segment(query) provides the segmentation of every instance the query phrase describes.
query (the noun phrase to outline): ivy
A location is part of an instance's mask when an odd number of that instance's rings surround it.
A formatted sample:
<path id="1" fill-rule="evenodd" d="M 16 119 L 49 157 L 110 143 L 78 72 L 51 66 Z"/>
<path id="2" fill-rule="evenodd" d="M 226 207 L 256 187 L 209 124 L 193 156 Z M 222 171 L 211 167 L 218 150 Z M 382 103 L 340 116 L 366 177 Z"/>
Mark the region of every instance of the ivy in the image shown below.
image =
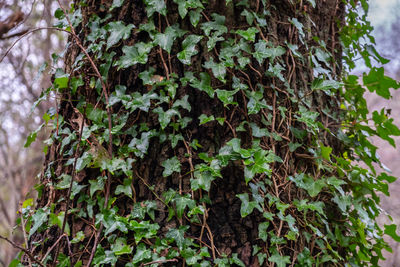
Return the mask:
<path id="1" fill-rule="evenodd" d="M 224 266 L 272 265 L 317 266 L 333 265 L 377 266 L 383 250 L 390 250 L 382 235 L 387 235 L 400 242 L 395 223 L 380 228 L 376 221 L 380 213 L 380 193 L 389 195 L 388 184 L 397 179 L 386 173 L 368 136 L 377 136 L 395 146 L 393 136 L 400 136 L 400 132 L 387 109 L 369 112 L 364 96 L 367 90 L 387 99 L 391 99 L 391 89 L 400 89 L 400 83 L 384 74 L 384 67 L 373 67 L 374 60 L 383 64 L 387 62 L 366 40 L 373 40 L 365 12 L 368 8 L 366 1 L 361 1 L 361 8 L 353 1 L 344 1 L 345 22 L 334 18 L 333 30 L 340 33 L 340 42 L 318 34 L 318 21 L 312 21 L 316 1 L 306 0 L 301 6 L 295 1 L 286 1 L 291 8 L 279 14 L 280 7 L 265 1 L 226 1 L 225 13 L 221 14 L 205 0 L 144 0 L 141 12 L 126 20 L 116 20 L 118 12 L 137 11 L 127 0 L 115 0 L 100 7 L 107 11 L 82 18 L 87 6 L 83 1 L 67 11 L 61 8 L 54 14 L 61 22 L 56 26 L 71 33 L 79 51 L 68 72 L 55 68 L 53 85 L 43 92 L 36 105 L 53 91 L 63 98 L 58 110 L 44 114 L 45 123 L 28 137 L 25 147 L 34 142 L 41 128 L 53 120 L 54 130 L 47 142 L 51 152 L 39 186 L 42 194 L 54 192 L 55 202 L 33 210 L 30 201 L 24 203 L 21 224 L 31 240 L 38 240 L 38 234 L 54 233 L 92 260 L 93 265 L 157 266 L 161 265 Z M 219 225 L 208 225 L 231 216 L 245 226 L 254 243 L 237 229 L 232 242 L 240 241 L 244 247 L 232 252 Z M 56 244 L 50 256 L 35 263 L 58 259 L 53 266 L 70 266 L 71 253 Z M 363 74 L 362 85 L 356 76 L 348 74 L 358 56 L 363 58 L 369 70 Z M 87 230 L 71 225 L 77 221 L 92 222 L 90 237 Z M 48 247 L 39 241 L 28 246 L 33 251 Z M 229 216 L 218 206 L 226 199 L 229 203 Z M 221 241 L 227 249 L 220 250 Z M 375 166 L 383 167 L 380 174 Z M 343 65 L 339 55 L 343 51 Z"/>

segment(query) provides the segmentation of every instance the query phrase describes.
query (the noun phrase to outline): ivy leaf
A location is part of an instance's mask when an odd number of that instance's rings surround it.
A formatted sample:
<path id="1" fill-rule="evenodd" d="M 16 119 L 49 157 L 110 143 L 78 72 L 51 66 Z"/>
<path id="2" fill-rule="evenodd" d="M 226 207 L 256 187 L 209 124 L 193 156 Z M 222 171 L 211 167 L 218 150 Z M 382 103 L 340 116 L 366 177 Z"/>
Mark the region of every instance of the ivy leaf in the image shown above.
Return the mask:
<path id="1" fill-rule="evenodd" d="M 289 264 L 291 263 L 290 258 L 290 256 L 281 256 L 279 253 L 275 252 L 275 253 L 267 259 L 271 262 L 272 262 L 276 263 L 277 267 L 286 267 L 288 263 Z"/>
<path id="2" fill-rule="evenodd" d="M 214 76 L 221 81 L 221 82 L 226 83 L 225 77 L 226 75 L 226 68 L 223 63 L 215 63 L 212 58 L 211 59 L 203 64 L 203 68 L 204 67 L 208 69 L 211 69 Z"/>
<path id="3" fill-rule="evenodd" d="M 131 254 L 133 249 L 133 248 L 126 244 L 126 239 L 121 237 L 120 237 L 116 239 L 115 243 L 111 246 L 112 250 L 113 251 L 115 255 L 120 256 L 118 255 Z"/>
<path id="4" fill-rule="evenodd" d="M 339 89 L 343 84 L 337 81 L 333 80 L 316 79 L 312 82 L 311 89 L 314 90 L 321 90 L 326 91 L 332 89 Z"/>
<path id="5" fill-rule="evenodd" d="M 189 209 L 193 209 L 195 206 L 196 202 L 192 199 L 191 200 L 190 195 L 187 195 L 183 196 L 179 195 L 174 198 L 174 200 L 176 207 L 176 213 L 179 219 L 182 218 L 185 208 L 188 207 Z"/>
<path id="6" fill-rule="evenodd" d="M 84 240 L 85 236 L 83 232 L 84 231 L 80 231 L 78 232 L 77 232 L 75 236 L 71 241 L 72 244 L 75 244 L 80 242 Z"/>
<path id="7" fill-rule="evenodd" d="M 153 110 L 153 112 L 158 114 L 158 119 L 160 123 L 162 129 L 165 129 L 168 125 L 170 122 L 172 117 L 176 115 L 180 117 L 180 113 L 176 110 L 174 109 L 170 109 L 166 111 L 165 111 L 160 107 L 157 108 Z"/>
<path id="8" fill-rule="evenodd" d="M 199 35 L 188 35 L 182 43 L 182 46 L 183 50 L 177 54 L 178 59 L 184 64 L 186 65 L 190 65 L 191 63 L 191 57 L 197 54 L 199 52 L 195 49 L 196 45 L 203 37 Z"/>
<path id="9" fill-rule="evenodd" d="M 174 172 L 178 172 L 178 174 L 181 170 L 181 164 L 177 157 L 175 155 L 174 157 L 166 160 L 162 163 L 162 166 L 165 168 L 163 172 L 163 176 L 165 177 L 169 176 Z"/>
<path id="10" fill-rule="evenodd" d="M 188 102 L 189 95 L 185 95 L 182 99 L 179 99 L 175 101 L 172 107 L 172 108 L 176 108 L 180 107 L 184 109 L 185 109 L 190 112 L 191 110 L 191 106 L 189 100 Z"/>
<path id="11" fill-rule="evenodd" d="M 370 92 L 376 92 L 378 95 L 388 99 L 391 97 L 390 90 L 388 89 L 392 88 L 396 89 L 400 88 L 400 84 L 398 83 L 393 79 L 389 77 L 384 75 L 384 69 L 383 67 L 379 68 L 373 67 L 368 74 L 364 73 L 363 76 L 363 82 Z"/>
<path id="12" fill-rule="evenodd" d="M 204 115 L 206 114 L 202 114 L 199 116 L 200 124 L 200 125 L 205 124 L 208 122 L 216 120 L 214 119 L 216 118 L 212 115 L 210 116 Z"/>
<path id="13" fill-rule="evenodd" d="M 290 22 L 296 27 L 299 33 L 301 38 L 300 39 L 303 43 L 303 39 L 305 36 L 303 29 L 303 24 L 296 19 L 298 18 L 290 18 L 289 21 Z"/>
<path id="14" fill-rule="evenodd" d="M 77 159 L 76 166 L 76 172 L 78 172 L 82 170 L 91 163 L 92 159 L 92 155 L 87 151 L 85 151 L 81 157 Z"/>
<path id="15" fill-rule="evenodd" d="M 215 13 L 214 13 L 211 15 L 214 20 L 212 21 L 206 22 L 201 24 L 201 28 L 205 33 L 208 36 L 210 36 L 211 31 L 216 31 L 215 36 L 219 36 L 223 34 L 228 32 L 228 30 L 226 26 L 224 25 L 225 23 L 225 16 L 220 15 Z"/>
<path id="16" fill-rule="evenodd" d="M 218 99 L 221 100 L 225 107 L 226 105 L 232 104 L 237 105 L 237 102 L 233 101 L 234 97 L 234 95 L 240 90 L 238 89 L 230 91 L 226 90 L 218 89 L 216 91 Z"/>
<path id="17" fill-rule="evenodd" d="M 33 225 L 30 230 L 28 238 L 30 238 L 32 234 L 33 234 L 38 230 L 40 226 L 44 225 L 47 220 L 50 210 L 39 208 L 32 216 Z"/>
<path id="18" fill-rule="evenodd" d="M 388 235 L 393 238 L 396 242 L 400 242 L 400 236 L 398 235 L 397 235 L 396 231 L 397 225 L 395 224 L 387 225 L 385 224 L 384 226 L 385 230 L 384 228 L 384 233 Z"/>
<path id="19" fill-rule="evenodd" d="M 332 148 L 328 146 L 324 146 L 321 142 L 320 144 L 321 154 L 323 158 L 329 161 L 330 159 L 330 155 L 332 151 Z"/>
<path id="20" fill-rule="evenodd" d="M 259 40 L 255 45 L 255 51 L 253 54 L 254 58 L 258 61 L 261 66 L 266 58 L 271 56 L 270 52 L 267 48 L 266 45 L 268 44 L 263 40 Z"/>
<path id="21" fill-rule="evenodd" d="M 128 178 L 127 178 L 123 180 L 123 185 L 118 185 L 115 191 L 115 194 L 118 195 L 122 193 L 130 197 L 132 197 L 132 191 L 131 186 L 132 180 Z"/>
<path id="22" fill-rule="evenodd" d="M 117 60 L 114 64 L 114 66 L 118 66 L 118 70 L 121 69 L 127 68 L 136 64 L 146 64 L 148 59 L 148 54 L 151 50 L 154 44 L 150 43 L 146 43 L 140 42 L 138 43 L 137 43 L 133 46 L 125 46 L 122 48 L 123 56 L 121 56 L 119 60 Z"/>
<path id="23" fill-rule="evenodd" d="M 251 27 L 246 30 L 238 30 L 234 33 L 241 35 L 245 40 L 253 42 L 255 41 L 256 32 L 257 33 L 259 32 L 257 28 L 253 27 Z"/>
<path id="24" fill-rule="evenodd" d="M 281 56 L 286 53 L 286 49 L 281 46 L 279 46 L 275 47 L 269 48 L 270 57 L 272 61 L 277 57 Z"/>
<path id="25" fill-rule="evenodd" d="M 130 36 L 131 31 L 135 26 L 132 24 L 128 24 L 126 27 L 125 24 L 121 21 L 117 21 L 115 22 L 111 22 L 107 25 L 107 29 L 110 34 L 110 35 L 107 39 L 107 50 L 122 39 L 125 40 Z"/>
<path id="26" fill-rule="evenodd" d="M 111 12 L 114 8 L 118 8 L 122 6 L 124 2 L 124 0 L 113 0 L 112 6 L 111 6 L 110 10 Z"/>
<path id="27" fill-rule="evenodd" d="M 71 91 L 73 95 L 76 93 L 78 87 L 82 86 L 83 84 L 84 86 L 84 83 L 81 77 L 73 77 L 71 80 Z"/>
<path id="28" fill-rule="evenodd" d="M 256 207 L 261 211 L 262 211 L 261 207 L 259 205 L 256 201 L 249 201 L 249 198 L 247 193 L 241 193 L 243 194 L 239 194 L 235 195 L 241 200 L 241 207 L 240 209 L 241 217 L 245 217 L 253 212 L 254 208 L 256 208 Z"/>
<path id="29" fill-rule="evenodd" d="M 191 24 L 195 27 L 197 26 L 200 21 L 201 15 L 201 9 L 196 9 L 198 10 L 192 10 L 189 12 L 189 16 Z"/>
<path id="30" fill-rule="evenodd" d="M 163 49 L 169 53 L 171 52 L 171 48 L 176 38 L 181 37 L 187 32 L 184 30 L 179 29 L 178 25 L 174 25 L 172 26 L 167 27 L 164 33 L 157 33 L 155 36 L 154 43 L 158 45 Z"/>
<path id="31" fill-rule="evenodd" d="M 267 230 L 270 224 L 269 222 L 261 222 L 263 223 L 259 223 L 258 228 L 259 235 L 258 233 L 259 238 L 265 242 L 266 242 L 268 238 L 268 234 Z"/>
<path id="32" fill-rule="evenodd" d="M 200 80 L 197 80 L 196 78 L 189 84 L 193 87 L 200 90 L 206 92 L 212 99 L 214 96 L 214 90 L 211 85 L 211 78 L 209 74 L 205 72 L 201 72 L 200 75 Z"/>
<path id="33" fill-rule="evenodd" d="M 140 242 L 136 248 L 136 251 L 134 256 L 132 260 L 132 263 L 135 264 L 142 262 L 142 263 L 146 261 L 145 260 L 151 259 L 151 254 L 152 256 L 151 250 L 146 247 L 145 244 L 141 243 Z"/>
<path id="34" fill-rule="evenodd" d="M 189 8 L 193 8 L 194 9 L 199 8 L 204 9 L 204 7 L 200 0 L 174 0 L 174 2 L 178 4 L 178 12 L 182 19 L 186 17 Z"/>
<path id="35" fill-rule="evenodd" d="M 185 238 L 184 236 L 185 232 L 189 229 L 189 226 L 185 225 L 184 226 L 180 226 L 179 229 L 174 228 L 169 230 L 166 234 L 166 238 L 173 239 L 178 246 L 179 249 L 182 250 L 185 242 Z"/>
<path id="36" fill-rule="evenodd" d="M 196 170 L 194 173 L 194 175 L 195 179 L 191 179 L 191 189 L 194 190 L 202 189 L 208 192 L 210 190 L 211 184 L 211 182 L 216 178 L 208 171 L 204 171 Z"/>
<path id="37" fill-rule="evenodd" d="M 306 190 L 311 197 L 313 197 L 317 196 L 326 185 L 325 181 L 321 179 L 315 180 L 311 177 L 303 173 L 299 174 L 298 174 L 294 177 L 290 176 L 289 179 L 295 182 L 296 186 Z"/>
<path id="38" fill-rule="evenodd" d="M 146 5 L 146 11 L 148 15 L 148 17 L 150 17 L 156 12 L 160 13 L 162 15 L 166 16 L 167 11 L 165 1 L 163 0 L 144 0 L 144 1 Z"/>
<path id="39" fill-rule="evenodd" d="M 108 178 L 101 176 L 96 179 L 98 180 L 91 180 L 89 181 L 90 185 L 90 191 L 89 189 L 90 197 L 93 197 L 93 195 L 96 191 L 101 190 L 103 190 L 105 187 L 105 180 Z"/>

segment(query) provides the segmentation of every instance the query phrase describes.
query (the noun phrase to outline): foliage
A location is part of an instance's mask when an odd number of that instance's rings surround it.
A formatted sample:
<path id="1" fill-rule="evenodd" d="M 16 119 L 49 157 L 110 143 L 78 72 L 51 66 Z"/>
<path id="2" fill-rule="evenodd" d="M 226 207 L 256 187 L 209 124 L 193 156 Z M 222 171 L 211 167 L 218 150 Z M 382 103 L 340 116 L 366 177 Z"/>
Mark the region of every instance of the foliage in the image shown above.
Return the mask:
<path id="1" fill-rule="evenodd" d="M 329 50 L 325 42 L 316 36 L 309 38 L 311 17 L 304 12 L 288 20 L 299 36 L 299 43 L 276 44 L 263 35 L 268 29 L 269 5 L 263 0 L 261 10 L 252 10 L 248 1 L 226 1 L 227 6 L 236 4 L 248 24 L 246 29 L 228 29 L 225 14 L 206 15 L 207 1 L 193 0 L 187 1 L 173 0 L 174 4 L 161 0 L 144 0 L 148 20 L 146 24 L 136 25 L 100 18 L 95 13 L 83 27 L 90 27 L 90 34 L 82 42 L 87 48 L 82 47 L 70 73 L 56 73 L 52 90 L 74 97 L 77 101 L 70 123 L 59 114 L 48 114 L 53 120 L 55 129 L 47 144 L 62 143 L 61 155 L 67 158 L 65 165 L 72 167 L 70 174 L 57 175 L 50 161 L 44 175 L 48 183 L 38 186 L 39 192 L 52 188 L 68 191 L 67 198 L 58 201 L 86 203 L 86 209 L 73 209 L 57 214 L 56 203 L 35 209 L 29 204 L 24 211 L 25 228 L 30 237 L 54 227 L 61 230 L 70 242 L 79 244 L 82 249 L 91 242 L 91 237 L 81 232 L 72 233 L 66 214 L 85 219 L 95 218 L 94 249 L 90 256 L 96 266 L 126 262 L 125 266 L 158 265 L 184 260 L 189 266 L 246 266 L 236 252 L 229 255 L 217 252 L 213 244 L 207 245 L 189 234 L 191 225 L 199 225 L 209 231 L 206 219 L 210 203 L 209 194 L 217 179 L 223 179 L 222 170 L 236 165 L 241 167 L 247 190 L 235 196 L 241 201 L 240 217 L 258 216 L 258 239 L 251 249 L 260 265 L 268 261 L 280 267 L 294 262 L 296 266 L 332 265 L 339 266 L 377 266 L 383 249 L 391 250 L 383 239 L 384 233 L 399 241 L 394 223 L 380 228 L 375 219 L 382 213 L 379 204 L 379 192 L 389 195 L 388 184 L 396 178 L 376 171 L 375 166 L 381 164 L 368 137 L 376 135 L 394 145 L 392 137 L 400 133 L 385 109 L 370 114 L 363 96 L 366 89 L 390 99 L 390 88 L 400 88 L 399 83 L 384 75 L 384 69 L 374 66 L 371 59 L 386 63 L 365 39 L 373 43 L 370 24 L 365 20 L 368 4 L 361 0 L 361 8 L 352 0 L 346 2 L 346 23 L 339 22 L 345 65 L 340 74 L 335 50 Z M 148 184 L 132 166 L 148 155 L 150 143 L 155 141 L 168 142 L 173 149 L 179 144 L 187 150 L 162 161 L 162 179 L 190 175 L 190 193 L 177 188 L 171 188 L 159 195 L 153 184 Z M 231 126 L 232 119 L 219 113 L 202 114 L 197 118 L 187 117 L 193 107 L 187 95 L 177 94 L 179 88 L 189 86 L 219 101 L 225 111 L 243 110 L 245 119 L 239 125 Z M 184 133 L 190 123 L 202 128 L 210 124 L 230 127 L 232 137 L 212 151 L 203 151 L 201 141 L 191 140 Z M 122 83 L 111 90 L 107 88 L 110 70 L 124 71 L 133 67 L 140 69 L 140 78 L 145 89 L 132 92 Z M 311 67 L 314 79 L 301 90 L 295 91 L 287 74 L 288 63 L 285 57 Z M 170 5 L 175 5 L 181 19 L 189 18 L 193 30 L 181 29 L 177 23 L 163 29 L 154 25 L 168 17 Z M 80 9 L 86 6 L 84 0 L 69 9 L 67 16 L 61 16 L 59 27 L 68 30 L 82 22 Z M 250 71 L 269 79 L 273 96 L 284 95 L 287 102 L 267 99 L 265 86 L 260 82 L 255 85 L 238 73 Z M 363 75 L 364 87 L 359 84 L 358 77 L 348 74 L 360 54 L 371 71 Z M 57 256 L 59 266 L 70 266 L 69 258 L 57 247 L 42 258 L 37 257 L 38 262 L 51 262 Z M 286 147 L 292 157 L 304 158 L 292 162 L 300 165 L 282 173 L 275 167 L 288 161 L 278 150 L 277 146 Z M 157 119 L 155 125 L 137 124 L 125 127 L 128 117 L 135 117 L 141 111 Z M 138 201 L 133 182 L 138 180 L 154 193 L 155 200 Z M 179 225 L 168 226 L 166 231 L 157 221 L 154 213 L 161 209 L 167 210 L 169 219 L 178 221 Z M 99 105 L 94 106 L 78 93 L 85 86 L 97 91 Z M 186 71 L 182 75 L 172 72 L 165 59 L 175 55 Z M 153 52 L 160 55 L 163 73 L 146 65 Z M 133 202 L 130 214 L 122 216 L 116 203 L 119 199 Z M 211 53 L 197 72 L 193 58 L 201 52 L 201 48 Z M 86 171 L 100 174 L 86 183 L 78 180 L 79 172 Z M 132 34 L 148 35 L 148 42 L 127 43 Z M 86 64 L 102 76 L 77 72 Z M 275 127 L 277 118 L 287 125 L 286 135 Z M 110 108 L 119 106 L 127 115 L 111 115 Z M 251 142 L 247 143 L 237 135 L 242 132 L 251 132 Z M 109 10 L 119 9 L 124 2 L 115 0 Z M 111 178 L 120 182 L 114 191 L 110 186 Z M 254 66 L 266 66 L 266 73 L 259 73 Z M 287 248 L 296 251 L 297 258 L 290 257 Z M 314 107 L 316 99 L 324 102 L 319 109 Z M 315 1 L 308 1 L 310 10 L 316 6 Z M 293 187 L 297 194 L 292 194 L 284 189 Z M 72 30 L 73 40 L 79 44 L 76 33 Z M 99 235 L 104 235 L 103 244 L 97 241 Z M 129 144 L 122 145 L 122 138 L 130 140 Z M 296 240 L 302 240 L 306 243 L 298 247 Z M 322 119 L 339 125 L 331 126 Z M 182 166 L 190 165 L 188 173 Z M 26 143 L 31 144 L 34 133 Z M 265 140 L 274 145 L 265 146 Z M 113 48 L 120 48 L 116 54 Z"/>

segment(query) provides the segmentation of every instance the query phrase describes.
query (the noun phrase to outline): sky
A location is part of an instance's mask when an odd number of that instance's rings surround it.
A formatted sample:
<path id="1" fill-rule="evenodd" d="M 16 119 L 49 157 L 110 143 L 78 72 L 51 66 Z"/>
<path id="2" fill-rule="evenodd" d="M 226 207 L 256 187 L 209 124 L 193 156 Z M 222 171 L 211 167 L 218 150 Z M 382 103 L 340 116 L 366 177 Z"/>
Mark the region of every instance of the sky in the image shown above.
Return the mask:
<path id="1" fill-rule="evenodd" d="M 400 0 L 370 0 L 370 5 L 369 16 L 368 16 L 371 22 L 374 27 L 381 26 L 385 26 L 385 25 L 389 26 L 392 21 L 394 20 L 395 16 L 400 10 Z"/>

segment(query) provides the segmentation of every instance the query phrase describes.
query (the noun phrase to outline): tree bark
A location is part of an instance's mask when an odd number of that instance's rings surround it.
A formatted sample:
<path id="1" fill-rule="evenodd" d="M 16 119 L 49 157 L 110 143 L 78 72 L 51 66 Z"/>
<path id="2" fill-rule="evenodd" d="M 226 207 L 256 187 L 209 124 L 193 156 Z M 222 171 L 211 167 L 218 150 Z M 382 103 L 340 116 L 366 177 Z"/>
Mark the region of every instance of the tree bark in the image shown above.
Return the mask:
<path id="1" fill-rule="evenodd" d="M 310 111 L 319 112 L 317 120 L 332 132 L 336 132 L 340 121 L 338 94 L 328 95 L 310 89 L 318 67 L 330 69 L 331 78 L 338 78 L 341 72 L 341 50 L 338 31 L 343 22 L 344 10 L 341 0 L 318 1 L 315 8 L 307 1 L 251 1 L 249 9 L 257 13 L 269 10 L 265 26 L 255 39 L 268 41 L 275 47 L 285 47 L 285 52 L 280 58 L 282 79 L 270 74 L 272 65 L 265 62 L 261 64 L 253 58 L 243 71 L 228 67 L 225 84 L 219 80 L 203 65 L 212 58 L 217 59 L 223 48 L 218 44 L 209 52 L 205 38 L 195 48 L 200 52 L 192 58 L 191 66 L 182 64 L 177 55 L 182 49 L 183 37 L 174 43 L 170 55 L 157 46 L 152 49 L 146 64 L 137 64 L 125 69 L 110 68 L 106 81 L 109 96 L 121 85 L 126 86 L 126 94 L 147 93 L 156 86 L 144 85 L 140 73 L 154 67 L 153 76 L 164 81 L 172 78 L 173 74 L 182 79 L 187 72 L 199 73 L 206 72 L 212 77 L 211 86 L 215 89 L 232 90 L 233 76 L 253 90 L 262 90 L 266 106 L 257 114 L 248 114 L 249 98 L 242 91 L 234 96 L 235 105 L 224 106 L 221 100 L 186 84 L 181 84 L 177 87 L 175 99 L 183 99 L 186 95 L 191 110 L 179 109 L 182 118 L 187 117 L 192 119 L 184 129 L 170 127 L 160 130 L 159 114 L 152 111 L 158 106 L 153 100 L 149 111 L 137 109 L 133 112 L 127 111 L 121 103 L 112 105 L 113 127 L 117 126 L 121 117 L 127 118 L 119 131 L 113 134 L 113 157 L 132 158 L 132 198 L 115 192 L 124 182 L 125 176 L 119 172 L 114 174 L 89 166 L 74 175 L 73 170 L 73 158 L 82 156 L 84 150 L 96 146 L 108 147 L 108 128 L 92 132 L 97 137 L 87 136 L 81 150 L 76 151 L 76 142 L 63 147 L 62 140 L 67 137 L 66 128 L 79 136 L 80 126 L 78 108 L 82 114 L 90 105 L 106 112 L 102 93 L 91 86 L 94 70 L 87 60 L 79 69 L 74 64 L 81 50 L 72 39 L 66 58 L 66 72 L 73 77 L 84 75 L 84 85 L 79 87 L 75 96 L 69 91 L 63 91 L 58 113 L 64 122 L 53 134 L 53 143 L 49 148 L 41 180 L 43 191 L 37 203 L 38 208 L 53 206 L 55 214 L 68 210 L 68 224 L 73 238 L 79 230 L 84 232 L 85 240 L 74 245 L 59 239 L 62 233 L 57 225 L 41 233 L 35 233 L 30 240 L 30 247 L 35 255 L 45 255 L 55 243 L 59 242 L 49 254 L 54 256 L 58 252 L 69 256 L 73 264 L 81 260 L 85 266 L 89 261 L 98 230 L 102 229 L 98 244 L 106 250 L 110 248 L 104 228 L 99 225 L 96 216 L 104 206 L 99 200 L 109 193 L 108 209 L 123 217 L 129 216 L 137 205 L 146 206 L 149 200 L 156 203 L 154 222 L 161 226 L 156 235 L 163 237 L 172 229 L 185 225 L 190 225 L 185 234 L 201 247 L 208 247 L 210 255 L 209 261 L 236 253 L 245 266 L 273 266 L 271 262 L 260 263 L 260 257 L 253 254 L 254 246 L 258 245 L 267 258 L 271 256 L 270 241 L 265 242 L 259 238 L 259 224 L 264 221 L 263 212 L 256 209 L 246 217 L 241 216 L 241 200 L 237 195 L 251 192 L 254 182 L 245 183 L 244 160 L 233 161 L 221 169 L 222 178 L 214 179 L 209 190 L 191 190 L 195 167 L 203 162 L 200 152 L 212 158 L 233 138 L 239 138 L 242 149 L 252 148 L 257 128 L 266 128 L 271 135 L 259 138 L 259 148 L 270 150 L 283 161 L 270 164 L 270 177 L 266 174 L 255 174 L 254 181 L 265 181 L 264 189 L 253 187 L 266 202 L 276 198 L 289 206 L 285 214 L 295 218 L 299 232 L 309 232 L 310 240 L 303 234 L 276 247 L 280 256 L 290 256 L 290 264 L 298 263 L 297 256 L 307 247 L 312 256 L 318 257 L 322 248 L 314 242 L 319 238 L 309 228 L 301 224 L 303 214 L 294 208 L 293 200 L 307 198 L 305 191 L 296 187 L 289 177 L 301 173 L 311 174 L 316 179 L 329 171 L 320 170 L 308 148 L 315 146 L 315 138 L 307 131 L 301 147 L 291 152 L 289 144 L 299 140 L 293 132 L 293 128 L 305 131 L 306 127 L 296 116 L 300 103 L 306 103 Z M 88 25 L 95 15 L 106 19 L 99 24 L 104 25 L 112 21 L 119 21 L 136 26 L 130 37 L 111 47 L 106 53 L 116 52 L 115 61 L 123 54 L 121 47 L 150 41 L 149 33 L 135 29 L 149 21 L 143 1 L 125 0 L 123 6 L 109 11 L 111 2 L 88 0 L 81 8 L 83 21 L 76 29 L 85 48 L 93 44 L 86 40 L 94 30 Z M 247 29 L 249 25 L 241 14 L 244 8 L 235 0 L 230 3 L 210 0 L 201 15 L 201 23 L 213 20 L 213 13 L 225 15 L 228 32 L 222 36 L 229 36 L 232 30 Z M 192 200 L 210 199 L 201 202 L 206 211 L 195 222 L 190 222 L 189 215 L 169 217 L 169 211 L 162 194 L 172 189 Z M 188 17 L 182 20 L 178 13 L 178 6 L 172 1 L 167 1 L 167 19 L 157 14 L 153 15 L 156 31 L 163 32 L 170 25 L 177 24 L 189 34 L 201 34 L 199 27 L 192 27 Z M 54 188 L 63 174 L 71 175 L 78 184 L 86 187 L 67 205 L 68 190 Z M 149 139 L 148 150 L 141 158 L 139 152 L 127 149 L 134 139 L 128 132 L 138 131 L 137 138 L 142 138 L 154 129 L 160 133 Z M 277 239 L 285 237 L 290 231 L 290 225 L 276 216 L 265 231 L 274 233 Z M 342 220 L 336 206 L 331 204 L 330 195 L 321 193 L 316 199 L 325 203 L 327 220 L 337 221 Z M 340 142 L 326 131 L 317 133 L 320 142 L 333 148 L 332 154 L 339 154 L 342 150 Z M 181 165 L 180 171 L 164 177 L 163 162 L 176 156 Z M 311 58 L 306 55 L 321 45 L 335 57 L 322 63 L 320 58 Z M 105 188 L 90 195 L 90 182 L 101 177 L 106 177 Z M 199 118 L 202 114 L 226 119 L 223 124 L 213 121 L 200 125 Z M 122 266 L 133 257 L 136 245 L 133 252 L 118 259 L 116 266 Z M 176 257 L 176 261 L 162 263 L 166 266 L 185 266 L 183 257 Z M 298 45 L 298 52 L 305 57 L 299 58 L 289 49 L 287 44 Z M 276 206 L 266 205 L 264 212 L 279 213 Z M 182 135 L 175 147 L 167 140 Z M 94 125 L 88 115 L 84 114 L 85 125 Z M 154 238 L 144 240 L 147 246 L 156 242 Z M 172 103 L 159 105 L 166 112 Z M 77 100 L 84 100 L 86 107 L 77 106 Z M 297 28 L 293 18 L 303 25 L 302 29 Z M 95 62 L 100 69 L 104 61 L 99 60 Z M 199 142 L 197 147 L 192 145 L 195 139 Z M 127 239 L 134 244 L 133 235 Z M 172 122 L 177 122 L 178 117 L 173 117 Z M 237 131 L 241 124 L 243 131 Z M 307 216 L 314 216 L 311 211 Z"/>

